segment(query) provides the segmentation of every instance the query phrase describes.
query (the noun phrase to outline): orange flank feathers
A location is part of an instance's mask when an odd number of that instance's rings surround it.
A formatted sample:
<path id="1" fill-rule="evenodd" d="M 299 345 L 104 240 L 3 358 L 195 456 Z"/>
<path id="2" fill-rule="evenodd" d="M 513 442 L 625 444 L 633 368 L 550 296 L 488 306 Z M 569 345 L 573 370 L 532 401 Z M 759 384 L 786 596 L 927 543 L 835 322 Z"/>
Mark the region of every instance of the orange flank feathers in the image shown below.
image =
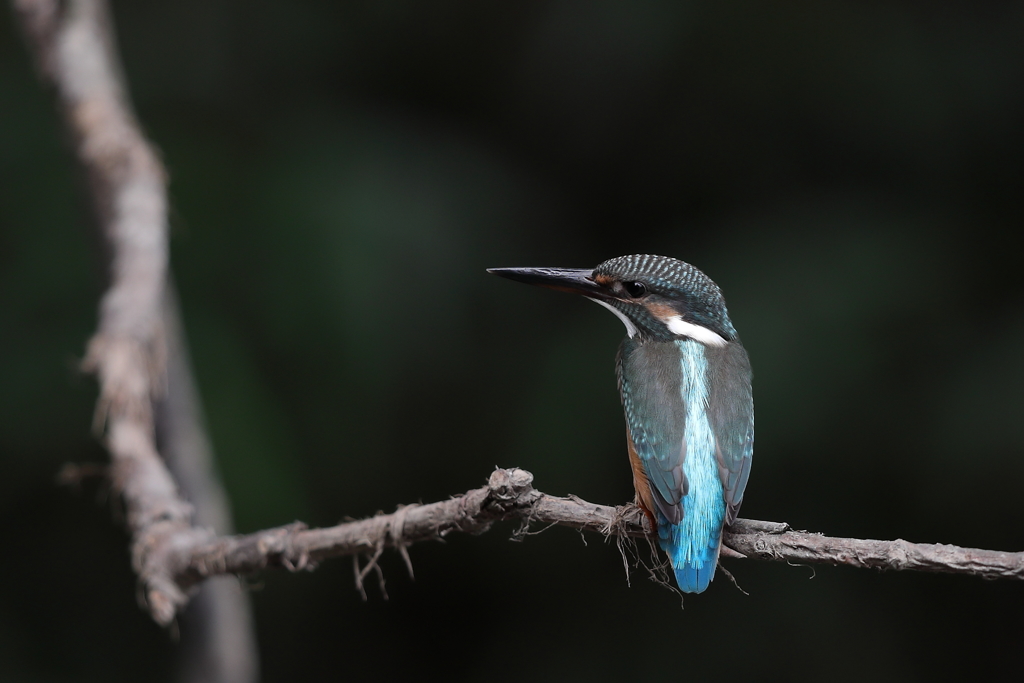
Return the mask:
<path id="1" fill-rule="evenodd" d="M 650 522 L 652 529 L 657 529 L 657 521 L 653 513 L 654 503 L 648 478 L 641 461 L 635 449 L 631 435 L 627 427 L 627 444 L 636 495 L 636 502 Z"/>

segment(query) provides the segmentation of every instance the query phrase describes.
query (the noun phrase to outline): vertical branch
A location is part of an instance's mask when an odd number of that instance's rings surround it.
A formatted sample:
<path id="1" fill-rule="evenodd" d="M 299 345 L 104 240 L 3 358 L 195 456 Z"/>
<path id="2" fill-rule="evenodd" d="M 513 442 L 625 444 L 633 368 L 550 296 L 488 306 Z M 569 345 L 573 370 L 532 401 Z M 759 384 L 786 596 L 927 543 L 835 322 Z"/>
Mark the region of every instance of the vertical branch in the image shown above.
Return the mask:
<path id="1" fill-rule="evenodd" d="M 167 391 L 156 406 L 156 431 L 158 445 L 175 479 L 194 506 L 196 523 L 219 534 L 233 534 L 230 505 L 215 468 L 212 450 L 203 421 L 202 403 L 194 381 L 189 353 L 173 284 L 169 284 L 165 293 L 164 326 L 167 342 Z M 217 580 L 202 584 L 182 616 L 181 661 L 177 679 L 183 683 L 248 683 L 258 680 L 258 655 L 254 625 L 249 601 L 239 582 L 232 577 L 221 577 Z"/>
<path id="2" fill-rule="evenodd" d="M 179 587 L 161 571 L 159 559 L 165 537 L 191 527 L 192 508 L 179 496 L 177 487 L 157 452 L 154 437 L 152 403 L 162 387 L 167 353 L 160 312 L 167 269 L 167 239 L 165 174 L 153 148 L 143 136 L 128 103 L 115 56 L 107 6 L 102 0 L 14 0 L 14 6 L 29 39 L 41 76 L 54 87 L 77 157 L 87 175 L 96 214 L 109 251 L 109 286 L 101 301 L 98 330 L 88 345 L 83 367 L 97 376 L 100 390 L 96 415 L 96 428 L 105 428 L 105 442 L 112 459 L 115 487 L 123 493 L 132 540 L 133 565 L 142 582 L 147 605 L 159 624 L 170 624 L 178 607 L 188 600 Z"/>
<path id="3" fill-rule="evenodd" d="M 187 546 L 214 538 L 214 531 L 193 526 L 193 507 L 183 499 L 157 448 L 154 407 L 160 409 L 163 441 L 200 505 L 201 522 L 229 532 L 230 520 L 224 493 L 213 475 L 177 309 L 167 284 L 168 248 L 166 175 L 155 150 L 142 133 L 129 100 L 117 54 L 109 9 L 105 0 L 11 0 L 42 79 L 54 88 L 76 155 L 87 176 L 95 212 L 106 243 L 109 260 L 109 284 L 100 305 L 98 330 L 89 343 L 83 367 L 97 376 L 100 392 L 96 413 L 96 428 L 105 432 L 105 444 L 112 459 L 115 487 L 123 494 L 132 541 L 132 556 L 147 608 L 158 623 L 168 625 L 190 597 L 169 570 L 170 558 Z M 206 623 L 209 640 L 199 660 L 206 666 L 192 678 L 243 683 L 256 678 L 254 635 L 248 605 L 236 585 L 213 590 Z"/>

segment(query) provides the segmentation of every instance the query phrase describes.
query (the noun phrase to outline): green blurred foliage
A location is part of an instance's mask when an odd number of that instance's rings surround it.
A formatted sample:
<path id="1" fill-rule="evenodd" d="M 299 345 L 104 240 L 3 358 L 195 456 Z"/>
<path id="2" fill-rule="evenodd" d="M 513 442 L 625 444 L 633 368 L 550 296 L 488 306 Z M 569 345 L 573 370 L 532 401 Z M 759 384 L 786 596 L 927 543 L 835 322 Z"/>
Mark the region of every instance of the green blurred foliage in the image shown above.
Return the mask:
<path id="1" fill-rule="evenodd" d="M 115 2 L 121 50 L 140 119 L 162 152 L 171 176 L 174 270 L 214 446 L 240 531 L 301 520 L 321 525 L 479 486 L 494 465 L 527 467 L 543 490 L 616 504 L 632 496 L 612 367 L 620 325 L 596 306 L 487 277 L 483 268 L 508 265 L 587 266 L 626 252 L 666 253 L 693 262 L 721 284 L 754 363 L 758 431 L 756 463 L 743 514 L 838 535 L 930 541 L 1003 549 L 1024 548 L 1023 460 L 1024 286 L 1019 258 L 1024 214 L 1024 4 L 974 3 L 532 2 L 185 2 Z M 557 528 L 512 545 L 504 529 L 413 549 L 415 583 L 394 556 L 384 560 L 391 600 L 359 601 L 347 562 L 329 562 L 312 574 L 268 573 L 253 590 L 265 680 L 442 678 L 449 680 L 610 680 L 712 676 L 719 680 L 887 680 L 1004 679 L 1019 671 L 1021 585 L 958 578 L 726 562 L 750 597 L 721 577 L 707 594 L 680 601 L 635 572 L 627 585 L 616 546 Z M 102 487 L 57 488 L 54 479 L 62 463 L 105 460 L 90 430 L 95 388 L 75 368 L 92 328 L 103 279 L 85 198 L 49 95 L 39 87 L 9 15 L 0 13 L 0 482 L 9 550 L 0 570 L 0 680 L 171 680 L 177 645 L 138 609 L 117 509 Z"/>

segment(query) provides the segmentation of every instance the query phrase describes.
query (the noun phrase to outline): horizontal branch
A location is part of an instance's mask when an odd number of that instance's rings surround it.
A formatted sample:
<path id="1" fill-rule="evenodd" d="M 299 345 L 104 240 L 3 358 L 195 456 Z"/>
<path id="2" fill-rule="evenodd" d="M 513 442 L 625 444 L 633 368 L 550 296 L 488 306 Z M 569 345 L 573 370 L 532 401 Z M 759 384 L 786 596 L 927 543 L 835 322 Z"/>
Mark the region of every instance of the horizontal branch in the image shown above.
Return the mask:
<path id="1" fill-rule="evenodd" d="M 320 561 L 335 556 L 370 555 L 371 561 L 357 576 L 358 584 L 386 547 L 397 549 L 408 559 L 405 547 L 417 542 L 439 539 L 454 531 L 476 534 L 487 531 L 494 522 L 505 520 L 563 526 L 610 535 L 646 537 L 645 519 L 635 506 L 612 507 L 590 503 L 575 497 L 561 498 L 534 490 L 532 473 L 516 468 L 494 470 L 487 485 L 445 501 L 401 507 L 394 513 L 319 529 L 307 529 L 301 523 L 241 536 L 225 537 L 181 549 L 171 570 L 184 587 L 218 574 L 246 574 L 268 567 L 285 567 L 292 570 L 311 569 Z M 790 529 L 787 524 L 740 519 L 725 533 L 724 545 L 741 557 L 804 564 L 827 564 L 869 568 L 966 574 L 979 577 L 1024 579 L 1024 554 L 905 542 L 834 538 Z"/>

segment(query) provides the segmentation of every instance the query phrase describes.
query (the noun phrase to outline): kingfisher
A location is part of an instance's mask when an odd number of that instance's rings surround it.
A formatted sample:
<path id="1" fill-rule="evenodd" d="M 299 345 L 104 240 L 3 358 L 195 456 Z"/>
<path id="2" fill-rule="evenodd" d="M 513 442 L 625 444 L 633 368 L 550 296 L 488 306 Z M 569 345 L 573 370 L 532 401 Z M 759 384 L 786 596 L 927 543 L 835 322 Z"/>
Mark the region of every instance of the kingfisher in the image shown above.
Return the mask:
<path id="1" fill-rule="evenodd" d="M 677 259 L 654 255 L 630 255 L 609 259 L 593 269 L 538 268 L 492 268 L 488 272 L 512 280 L 581 295 L 610 310 L 625 325 L 626 333 L 616 357 L 616 375 L 627 428 L 627 447 L 636 495 L 635 501 L 657 531 L 659 544 L 666 553 L 681 592 L 702 593 L 713 579 L 720 552 L 724 526 L 735 522 L 748 480 L 752 458 L 754 425 L 751 373 L 748 357 L 731 321 L 720 288 L 698 268 Z"/>

